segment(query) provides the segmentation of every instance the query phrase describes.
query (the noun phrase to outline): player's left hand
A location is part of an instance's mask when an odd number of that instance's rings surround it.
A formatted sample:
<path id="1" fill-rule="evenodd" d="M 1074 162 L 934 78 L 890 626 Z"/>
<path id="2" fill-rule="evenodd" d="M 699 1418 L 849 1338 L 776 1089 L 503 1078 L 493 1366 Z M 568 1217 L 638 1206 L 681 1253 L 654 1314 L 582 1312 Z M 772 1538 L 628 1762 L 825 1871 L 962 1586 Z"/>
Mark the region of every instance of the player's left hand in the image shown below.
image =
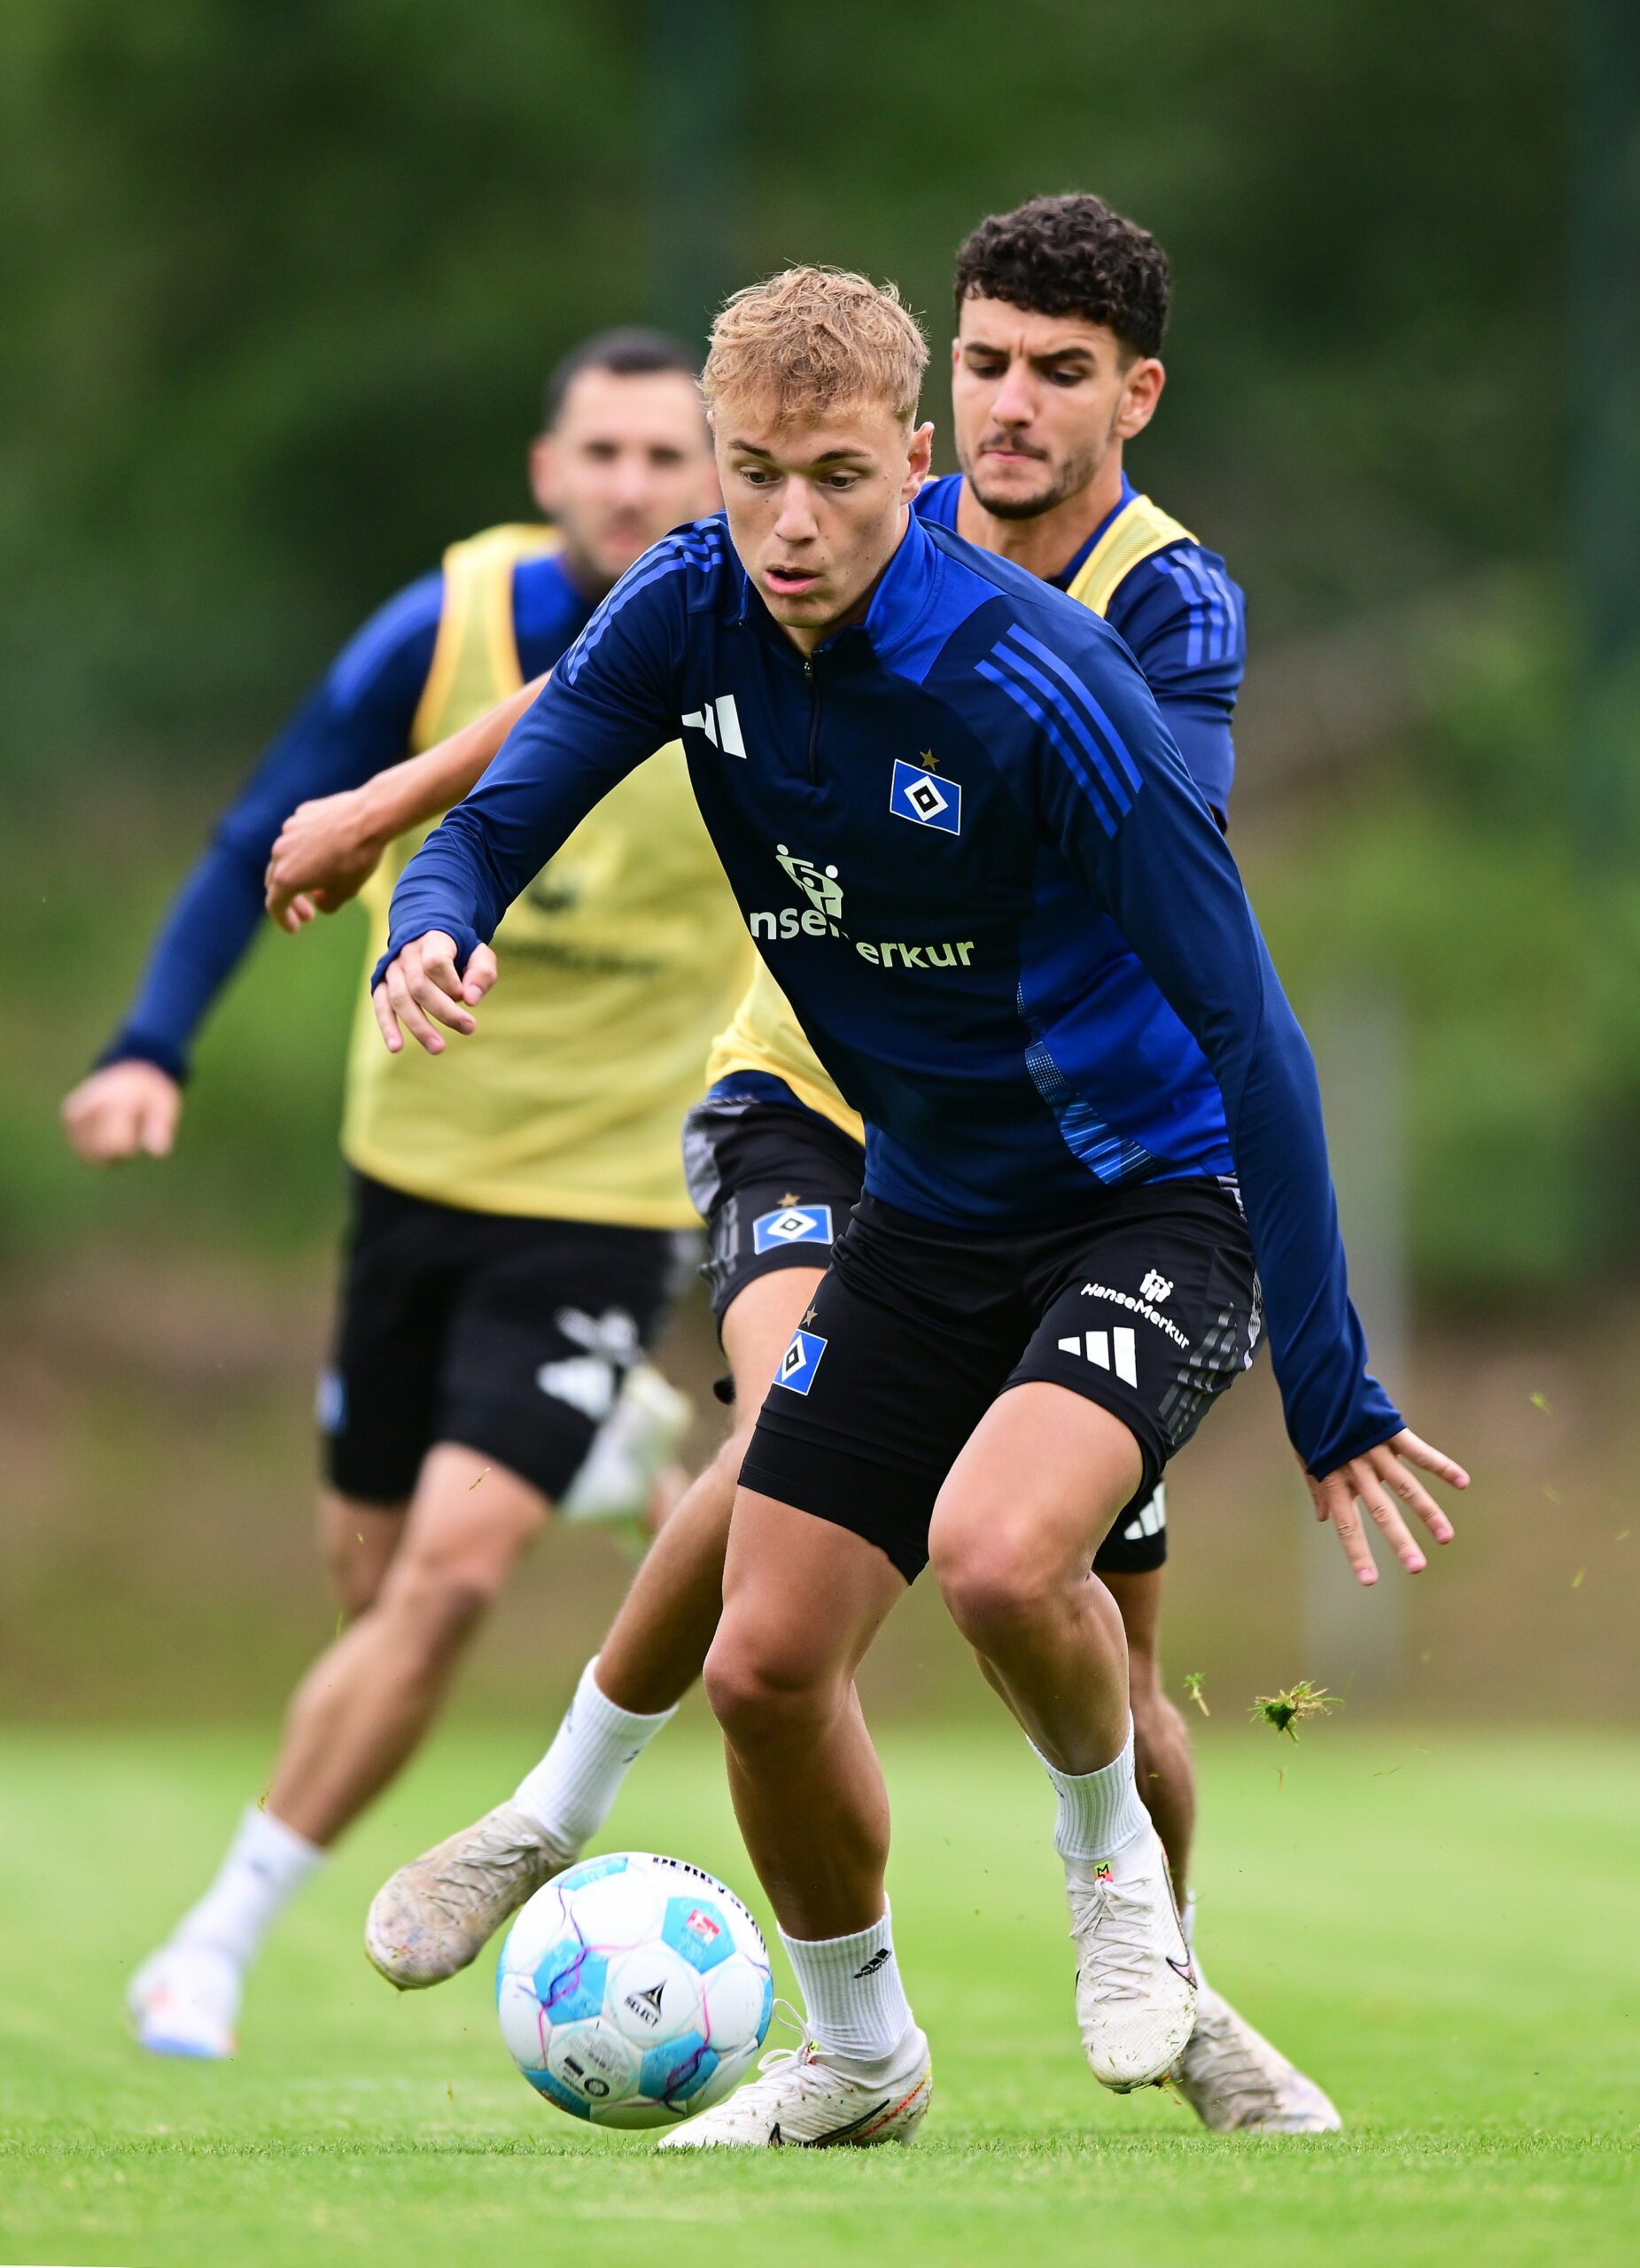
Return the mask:
<path id="1" fill-rule="evenodd" d="M 439 1023 L 464 1037 L 478 1029 L 471 1011 L 496 981 L 497 967 L 494 951 L 483 943 L 474 947 L 463 973 L 456 973 L 456 944 L 447 933 L 433 930 L 408 942 L 390 963 L 371 995 L 373 1008 L 389 1052 L 401 1052 L 406 1031 L 431 1054 L 440 1054 L 447 1043 L 435 1026 Z"/>
<path id="2" fill-rule="evenodd" d="M 1422 1573 L 1428 1562 L 1402 1516 L 1395 1498 L 1415 1513 L 1440 1545 L 1453 1539 L 1453 1526 L 1409 1467 L 1416 1465 L 1459 1490 L 1469 1487 L 1469 1476 L 1461 1465 L 1405 1428 L 1391 1439 L 1317 1480 L 1307 1472 L 1305 1477 L 1318 1521 L 1331 1521 L 1356 1578 L 1365 1586 L 1377 1581 L 1377 1571 L 1360 1514 L 1362 1505 L 1387 1540 L 1404 1570 L 1410 1573 Z"/>
<path id="3" fill-rule="evenodd" d="M 376 868 L 385 847 L 385 838 L 371 826 L 363 790 L 353 789 L 303 802 L 284 821 L 272 850 L 265 874 L 266 908 L 276 925 L 292 936 L 320 913 L 333 913 L 354 897 Z"/>

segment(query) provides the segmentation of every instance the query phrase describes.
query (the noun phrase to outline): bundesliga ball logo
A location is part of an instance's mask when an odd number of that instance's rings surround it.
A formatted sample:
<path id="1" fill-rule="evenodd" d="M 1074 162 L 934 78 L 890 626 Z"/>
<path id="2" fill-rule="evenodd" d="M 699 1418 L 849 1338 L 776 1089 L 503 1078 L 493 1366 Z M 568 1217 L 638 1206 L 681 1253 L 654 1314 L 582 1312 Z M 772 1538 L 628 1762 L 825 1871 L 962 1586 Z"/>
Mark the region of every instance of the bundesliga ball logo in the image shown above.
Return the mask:
<path id="1" fill-rule="evenodd" d="M 579 1863 L 539 1891 L 519 1912 L 499 1957 L 497 2010 L 504 2042 L 531 2085 L 561 2109 L 593 2123 L 632 2129 L 676 2124 L 722 2100 L 747 2077 L 766 2033 L 773 1999 L 767 1951 L 754 1919 L 732 1891 L 705 1872 L 675 1859 L 629 1852 Z"/>

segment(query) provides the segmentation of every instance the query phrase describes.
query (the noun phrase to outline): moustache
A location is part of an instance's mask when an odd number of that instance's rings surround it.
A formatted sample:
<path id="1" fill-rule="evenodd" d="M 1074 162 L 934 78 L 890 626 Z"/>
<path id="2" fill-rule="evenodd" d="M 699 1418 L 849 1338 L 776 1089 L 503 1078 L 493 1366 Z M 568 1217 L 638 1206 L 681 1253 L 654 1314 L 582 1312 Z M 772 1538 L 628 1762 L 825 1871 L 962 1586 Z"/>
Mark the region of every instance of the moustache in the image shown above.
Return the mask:
<path id="1" fill-rule="evenodd" d="M 1051 452 L 1004 431 L 994 431 L 984 435 L 979 446 L 979 454 L 983 454 L 998 449 L 1002 449 L 1041 462 L 1048 462 Z"/>

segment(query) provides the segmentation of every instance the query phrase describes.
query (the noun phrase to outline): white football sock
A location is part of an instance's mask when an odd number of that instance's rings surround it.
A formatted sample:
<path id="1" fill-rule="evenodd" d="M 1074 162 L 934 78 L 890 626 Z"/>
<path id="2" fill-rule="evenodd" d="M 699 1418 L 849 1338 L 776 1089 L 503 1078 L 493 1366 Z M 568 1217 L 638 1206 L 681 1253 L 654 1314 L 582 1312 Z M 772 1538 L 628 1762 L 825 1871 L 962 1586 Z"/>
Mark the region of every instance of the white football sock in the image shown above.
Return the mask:
<path id="1" fill-rule="evenodd" d="M 886 1906 L 882 1921 L 871 1929 L 848 1937 L 816 1941 L 797 1939 L 780 1932 L 803 1996 L 811 2031 L 817 2045 L 828 2054 L 854 2063 L 882 2064 L 890 2060 L 913 2023 L 901 1980 L 892 1941 L 890 1912 Z"/>
<path id="2" fill-rule="evenodd" d="M 1038 1755 L 1057 1793 L 1059 1805 L 1054 1837 L 1055 1848 L 1063 1860 L 1089 1863 L 1111 1858 L 1151 1828 L 1151 1821 L 1137 1790 L 1134 1770 L 1134 1741 L 1131 1717 L 1127 1739 L 1119 1755 L 1108 1765 L 1085 1775 L 1065 1775 Z"/>
<path id="3" fill-rule="evenodd" d="M 574 1697 L 547 1753 L 519 1784 L 513 1800 L 532 1816 L 557 1850 L 573 1857 L 604 1822 L 628 1769 L 653 1737 L 676 1715 L 676 1706 L 652 1716 L 623 1711 L 605 1697 L 595 1682 L 596 1657 L 585 1668 Z"/>
<path id="4" fill-rule="evenodd" d="M 246 1810 L 218 1874 L 204 1898 L 183 1916 L 173 1936 L 173 1943 L 210 1945 L 244 1969 L 254 1956 L 268 1927 L 294 1893 L 323 1862 L 326 1853 L 268 1812 L 253 1806 Z"/>

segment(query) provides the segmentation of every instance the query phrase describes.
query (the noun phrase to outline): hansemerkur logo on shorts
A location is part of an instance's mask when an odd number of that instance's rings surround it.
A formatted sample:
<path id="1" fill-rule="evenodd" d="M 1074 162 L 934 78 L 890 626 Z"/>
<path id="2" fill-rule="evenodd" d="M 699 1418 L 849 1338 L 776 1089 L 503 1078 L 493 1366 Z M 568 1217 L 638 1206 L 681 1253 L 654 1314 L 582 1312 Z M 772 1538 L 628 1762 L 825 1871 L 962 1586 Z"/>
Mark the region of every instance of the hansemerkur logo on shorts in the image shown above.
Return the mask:
<path id="1" fill-rule="evenodd" d="M 776 911 L 755 911 L 746 918 L 753 941 L 791 941 L 803 937 L 836 939 L 851 945 L 856 954 L 874 967 L 921 970 L 970 967 L 975 948 L 974 940 L 913 944 L 897 940 L 874 941 L 853 938 L 843 924 L 843 889 L 836 865 L 822 867 L 780 843 L 774 847 L 777 864 L 808 902 L 802 909 L 789 905 Z"/>

